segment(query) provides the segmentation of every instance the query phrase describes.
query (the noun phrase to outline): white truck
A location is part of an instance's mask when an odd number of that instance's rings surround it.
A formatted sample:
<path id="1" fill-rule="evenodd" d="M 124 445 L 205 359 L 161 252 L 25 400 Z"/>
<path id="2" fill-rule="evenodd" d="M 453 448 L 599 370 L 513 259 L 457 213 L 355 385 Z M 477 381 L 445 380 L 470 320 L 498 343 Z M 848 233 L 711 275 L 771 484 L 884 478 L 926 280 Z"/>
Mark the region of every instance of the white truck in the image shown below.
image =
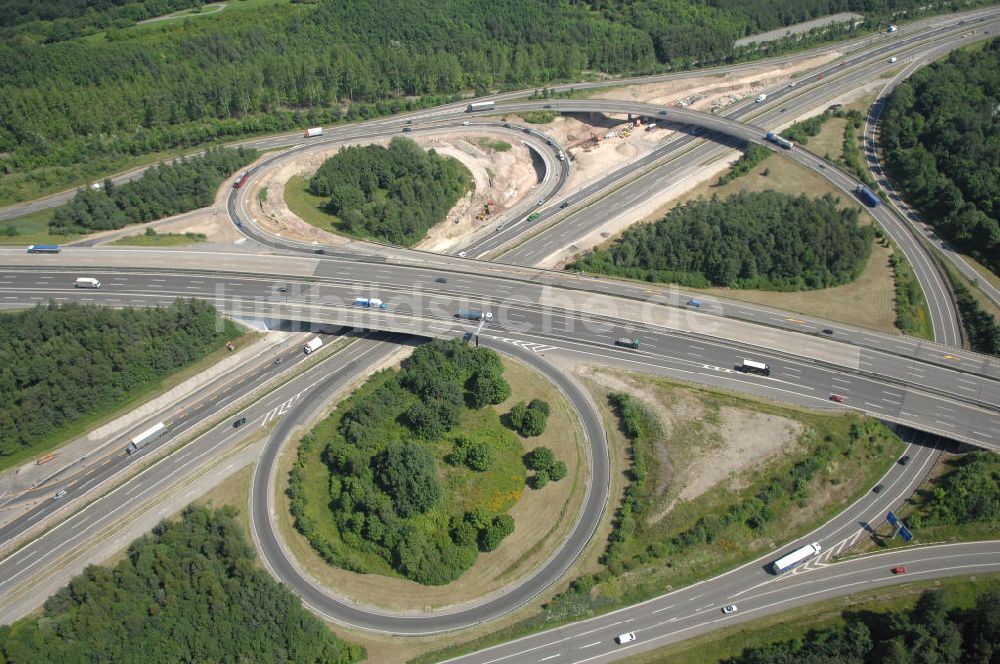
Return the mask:
<path id="1" fill-rule="evenodd" d="M 495 101 L 486 101 L 484 102 L 480 102 L 472 103 L 467 106 L 466 112 L 471 113 L 481 111 L 495 110 Z"/>
<path id="2" fill-rule="evenodd" d="M 741 363 L 735 367 L 736 370 L 744 373 L 749 373 L 766 376 L 770 376 L 771 372 L 770 366 L 764 363 L 747 359 L 743 359 Z"/>
<path id="3" fill-rule="evenodd" d="M 130 456 L 134 454 L 151 442 L 165 434 L 168 430 L 164 423 L 160 422 L 149 429 L 132 438 L 126 449 L 126 454 Z"/>
<path id="4" fill-rule="evenodd" d="M 101 289 L 101 282 L 95 278 L 87 277 L 80 277 L 76 279 L 74 285 L 77 288 L 88 288 Z"/>
<path id="5" fill-rule="evenodd" d="M 315 351 L 323 345 L 322 338 L 316 337 L 306 343 L 303 347 L 303 351 L 305 354 L 309 354 Z"/>
<path id="6" fill-rule="evenodd" d="M 361 306 L 369 308 L 386 309 L 386 305 L 382 300 L 375 298 L 370 298 L 356 297 L 352 303 L 356 306 Z"/>
<path id="7" fill-rule="evenodd" d="M 312 128 L 308 128 L 305 132 L 303 137 L 307 138 L 320 136 L 324 133 L 322 127 L 316 127 Z"/>

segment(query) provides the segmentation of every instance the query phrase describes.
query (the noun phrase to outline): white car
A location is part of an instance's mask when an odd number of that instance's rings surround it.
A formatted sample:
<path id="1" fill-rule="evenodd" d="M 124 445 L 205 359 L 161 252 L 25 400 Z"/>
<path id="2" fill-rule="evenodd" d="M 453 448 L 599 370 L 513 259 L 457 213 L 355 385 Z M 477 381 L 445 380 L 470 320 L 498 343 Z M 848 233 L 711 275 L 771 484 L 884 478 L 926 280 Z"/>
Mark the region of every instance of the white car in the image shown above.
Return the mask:
<path id="1" fill-rule="evenodd" d="M 459 258 L 460 257 L 464 257 L 463 258 L 467 256 L 467 252 L 465 251 L 461 251 L 457 254 Z"/>
<path id="2" fill-rule="evenodd" d="M 730 604 L 722 608 L 722 612 L 727 615 L 734 613 L 738 611 L 738 607 L 734 604 Z"/>
<path id="3" fill-rule="evenodd" d="M 629 632 L 618 635 L 615 640 L 619 644 L 624 644 L 635 640 L 636 636 L 634 632 Z"/>

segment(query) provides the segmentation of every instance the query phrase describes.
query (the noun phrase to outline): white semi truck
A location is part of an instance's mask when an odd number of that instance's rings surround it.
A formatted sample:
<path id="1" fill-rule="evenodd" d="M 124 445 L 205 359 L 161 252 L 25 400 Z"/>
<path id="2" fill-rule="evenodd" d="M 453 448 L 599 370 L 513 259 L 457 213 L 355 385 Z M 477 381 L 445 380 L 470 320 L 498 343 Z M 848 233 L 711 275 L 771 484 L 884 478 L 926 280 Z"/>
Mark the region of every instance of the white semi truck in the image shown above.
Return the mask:
<path id="1" fill-rule="evenodd" d="M 305 354 L 309 354 L 315 351 L 320 348 L 323 344 L 322 339 L 318 337 L 314 337 L 314 338 L 306 343 L 303 347 L 303 351 Z"/>

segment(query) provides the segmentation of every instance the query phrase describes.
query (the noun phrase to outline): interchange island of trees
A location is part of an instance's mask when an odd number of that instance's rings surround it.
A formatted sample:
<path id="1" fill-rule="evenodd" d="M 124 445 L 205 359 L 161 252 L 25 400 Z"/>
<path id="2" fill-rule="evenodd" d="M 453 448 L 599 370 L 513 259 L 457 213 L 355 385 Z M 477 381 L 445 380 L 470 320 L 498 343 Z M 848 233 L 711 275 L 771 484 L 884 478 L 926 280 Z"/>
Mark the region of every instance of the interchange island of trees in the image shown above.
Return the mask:
<path id="1" fill-rule="evenodd" d="M 324 162 L 309 182 L 309 191 L 314 195 L 329 198 L 324 210 L 337 217 L 334 229 L 347 234 L 410 247 L 422 239 L 430 227 L 444 220 L 451 207 L 473 186 L 472 176 L 458 160 L 439 155 L 433 150 L 425 151 L 412 140 L 396 136 L 387 147 L 378 145 L 345 147 Z"/>
<path id="2" fill-rule="evenodd" d="M 725 199 L 700 199 L 674 209 L 659 221 L 629 227 L 610 247 L 597 249 L 578 258 L 567 269 L 599 273 L 654 282 L 671 282 L 693 287 L 717 286 L 777 290 L 799 290 L 824 288 L 850 282 L 862 272 L 871 251 L 875 228 L 859 225 L 857 208 L 838 208 L 836 199 L 828 195 L 815 200 L 803 195 L 796 197 L 772 191 L 753 193 L 743 191 Z"/>

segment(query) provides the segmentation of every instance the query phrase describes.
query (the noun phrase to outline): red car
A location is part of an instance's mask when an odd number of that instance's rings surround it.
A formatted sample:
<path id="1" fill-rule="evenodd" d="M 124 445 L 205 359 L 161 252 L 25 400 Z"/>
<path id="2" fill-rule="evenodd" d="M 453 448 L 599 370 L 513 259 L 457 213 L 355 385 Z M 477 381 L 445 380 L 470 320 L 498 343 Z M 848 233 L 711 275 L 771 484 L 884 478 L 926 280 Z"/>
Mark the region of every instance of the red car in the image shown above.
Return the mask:
<path id="1" fill-rule="evenodd" d="M 905 566 L 897 566 L 891 569 L 893 574 L 903 574 L 907 572 L 907 570 Z"/>
<path id="2" fill-rule="evenodd" d="M 831 394 L 829 398 L 830 398 L 830 400 L 838 403 L 842 403 L 845 401 L 845 397 L 843 395 L 835 394 Z"/>

